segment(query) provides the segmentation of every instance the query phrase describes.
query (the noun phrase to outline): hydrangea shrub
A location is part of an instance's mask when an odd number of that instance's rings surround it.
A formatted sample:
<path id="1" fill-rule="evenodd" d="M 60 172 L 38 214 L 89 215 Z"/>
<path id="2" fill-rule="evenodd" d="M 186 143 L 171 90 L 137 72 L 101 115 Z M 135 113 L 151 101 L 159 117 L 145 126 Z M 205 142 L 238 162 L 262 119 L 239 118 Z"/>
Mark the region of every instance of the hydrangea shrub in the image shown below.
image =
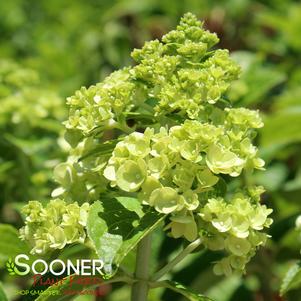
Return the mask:
<path id="1" fill-rule="evenodd" d="M 1 58 L 0 61 L 0 200 L 0 208 L 16 200 L 20 202 L 25 202 L 30 198 L 47 198 L 53 188 L 52 173 L 53 167 L 61 161 L 65 159 L 64 151 L 54 146 L 60 137 L 62 131 L 61 122 L 66 118 L 67 114 L 63 99 L 58 95 L 45 86 L 44 82 L 35 70 L 29 69 L 8 59 Z"/>
<path id="2" fill-rule="evenodd" d="M 269 216 L 272 210 L 261 204 L 260 197 L 265 189 L 245 184 L 232 190 L 232 179 L 240 179 L 243 184 L 244 173 L 249 173 L 256 169 L 263 169 L 264 162 L 258 155 L 258 150 L 253 143 L 257 129 L 264 125 L 258 112 L 244 108 L 234 108 L 224 95 L 231 83 L 238 78 L 241 69 L 229 56 L 229 51 L 213 48 L 220 41 L 216 35 L 205 30 L 202 23 L 193 15 L 188 13 L 181 20 L 177 28 L 162 37 L 162 41 L 156 40 L 148 42 L 140 49 L 136 49 L 131 53 L 136 65 L 114 72 L 102 82 L 88 88 L 82 88 L 66 100 L 70 110 L 68 119 L 64 124 L 66 128 L 66 139 L 70 145 L 70 154 L 67 162 L 57 165 L 53 175 L 60 186 L 51 193 L 55 199 L 44 208 L 39 202 L 30 202 L 23 210 L 26 217 L 26 225 L 21 231 L 23 239 L 29 239 L 33 244 L 33 253 L 41 253 L 54 249 L 60 249 L 70 243 L 87 241 L 87 216 L 91 214 L 96 201 L 103 207 L 117 197 L 127 197 L 139 202 L 142 209 L 157 213 L 165 221 L 164 232 L 176 239 L 180 238 L 190 242 L 199 241 L 211 251 L 224 251 L 225 257 L 214 265 L 214 273 L 229 275 L 234 271 L 244 272 L 246 264 L 255 253 L 258 247 L 265 243 L 267 235 L 264 231 L 273 222 Z M 43 226 L 50 215 L 51 226 Z M 139 243 L 141 236 L 132 246 Z"/>

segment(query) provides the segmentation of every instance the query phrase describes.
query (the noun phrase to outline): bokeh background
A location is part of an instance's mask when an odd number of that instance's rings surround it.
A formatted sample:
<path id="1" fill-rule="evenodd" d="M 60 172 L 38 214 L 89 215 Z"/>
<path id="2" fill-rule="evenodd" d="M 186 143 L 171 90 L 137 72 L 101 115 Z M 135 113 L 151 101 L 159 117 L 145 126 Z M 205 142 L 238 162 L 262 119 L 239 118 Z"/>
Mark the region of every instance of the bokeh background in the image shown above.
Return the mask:
<path id="1" fill-rule="evenodd" d="M 301 28 L 301 2 L 291 0 L 229 0 L 225 1 L 207 0 L 51 0 L 10 0 L 0 2 L 0 237 L 0 280 L 10 300 L 33 300 L 15 295 L 18 289 L 28 287 L 30 280 L 7 275 L 3 265 L 9 257 L 29 248 L 17 239 L 17 229 L 23 224 L 19 209 L 30 199 L 49 200 L 51 191 L 55 186 L 52 176 L 52 168 L 66 157 L 66 147 L 63 137 L 62 121 L 68 116 L 64 99 L 82 86 L 88 86 L 100 81 L 112 71 L 131 64 L 130 53 L 133 48 L 142 46 L 146 40 L 158 38 L 174 27 L 185 12 L 195 13 L 204 23 L 206 28 L 217 33 L 220 38 L 218 47 L 230 49 L 232 57 L 242 66 L 242 77 L 232 85 L 226 96 L 234 105 L 258 109 L 262 112 L 265 124 L 257 139 L 261 154 L 266 161 L 266 171 L 249 176 L 248 181 L 266 186 L 263 202 L 274 209 L 273 215 L 274 223 L 270 230 L 271 240 L 258 253 L 248 266 L 245 276 L 217 277 L 212 274 L 212 263 L 219 255 L 204 250 L 200 255 L 192 255 L 175 270 L 172 278 L 205 294 L 217 301 L 301 301 L 301 291 L 294 290 L 285 297 L 279 297 L 281 281 L 290 266 L 300 258 L 301 239 L 295 227 L 295 219 L 301 212 Z M 160 233 L 155 235 L 153 264 L 163 264 L 179 246 L 179 242 L 162 237 Z M 97 300 L 116 301 L 129 301 L 129 290 L 125 287 L 115 286 L 106 288 Z M 168 291 L 151 292 L 150 301 L 181 301 L 180 297 Z M 61 255 L 66 257 L 86 251 L 78 247 Z M 96 298 L 81 296 L 76 301 L 90 301 Z"/>

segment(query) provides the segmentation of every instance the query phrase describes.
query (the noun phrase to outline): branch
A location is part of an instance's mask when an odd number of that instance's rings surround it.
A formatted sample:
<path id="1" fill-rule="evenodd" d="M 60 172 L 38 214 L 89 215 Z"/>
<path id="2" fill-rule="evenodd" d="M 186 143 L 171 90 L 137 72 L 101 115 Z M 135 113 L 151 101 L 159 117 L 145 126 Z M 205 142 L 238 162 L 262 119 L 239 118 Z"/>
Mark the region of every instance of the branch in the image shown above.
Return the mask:
<path id="1" fill-rule="evenodd" d="M 136 281 L 132 286 L 132 292 L 131 301 L 147 301 L 148 292 L 149 288 L 148 282 L 149 278 L 149 261 L 151 253 L 151 234 L 149 234 L 140 241 L 138 245 L 136 261 L 135 280 Z"/>

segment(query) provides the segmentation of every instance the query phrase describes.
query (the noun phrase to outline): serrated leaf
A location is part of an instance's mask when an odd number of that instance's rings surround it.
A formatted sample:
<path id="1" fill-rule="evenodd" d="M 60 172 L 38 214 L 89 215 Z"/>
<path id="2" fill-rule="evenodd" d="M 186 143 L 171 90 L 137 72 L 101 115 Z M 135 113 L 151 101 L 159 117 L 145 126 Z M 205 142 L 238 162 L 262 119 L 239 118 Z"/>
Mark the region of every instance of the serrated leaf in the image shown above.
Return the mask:
<path id="1" fill-rule="evenodd" d="M 103 260 L 105 264 L 104 270 L 108 276 L 114 275 L 118 267 L 127 254 L 137 245 L 140 240 L 158 226 L 165 216 L 160 214 L 151 208 L 145 209 L 137 199 L 131 198 L 120 197 L 115 199 L 108 199 L 101 201 L 103 202 L 98 201 L 93 204 L 90 210 L 87 225 L 88 234 L 94 245 L 99 258 Z M 116 270 L 112 270 L 115 266 Z"/>
<path id="2" fill-rule="evenodd" d="M 292 289 L 300 288 L 301 286 L 301 262 L 299 261 L 290 268 L 284 278 L 281 286 L 280 293 L 282 296 Z"/>
<path id="3" fill-rule="evenodd" d="M 182 295 L 191 301 L 213 301 L 213 300 L 201 294 L 195 292 L 189 289 L 181 284 L 177 282 L 166 280 L 161 282 L 160 281 L 160 286 L 163 287 L 170 289 Z"/>

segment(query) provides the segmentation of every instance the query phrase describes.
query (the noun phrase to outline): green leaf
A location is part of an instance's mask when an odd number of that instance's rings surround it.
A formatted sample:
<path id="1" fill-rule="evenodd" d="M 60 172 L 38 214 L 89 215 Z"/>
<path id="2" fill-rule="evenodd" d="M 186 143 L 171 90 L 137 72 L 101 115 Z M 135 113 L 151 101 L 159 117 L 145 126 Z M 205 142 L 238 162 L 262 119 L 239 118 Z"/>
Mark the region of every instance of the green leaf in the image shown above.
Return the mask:
<path id="1" fill-rule="evenodd" d="M 295 178 L 289 181 L 284 184 L 284 190 L 286 191 L 290 191 L 297 190 L 301 188 L 301 168 L 300 166 L 298 170 L 297 170 Z"/>
<path id="2" fill-rule="evenodd" d="M 217 195 L 222 197 L 226 195 L 227 191 L 227 184 L 225 180 L 224 180 L 220 175 L 219 180 L 215 186 L 214 187 L 214 193 Z"/>
<path id="3" fill-rule="evenodd" d="M 280 291 L 280 293 L 282 296 L 292 289 L 300 288 L 301 286 L 301 262 L 299 261 L 290 268 L 287 273 L 283 280 Z"/>
<path id="4" fill-rule="evenodd" d="M 275 191 L 281 187 L 283 187 L 283 184 L 288 175 L 289 170 L 288 169 L 286 165 L 282 163 L 274 163 L 276 164 L 272 164 L 264 171 L 256 172 L 253 178 L 257 184 L 264 186 L 268 191 Z"/>
<path id="5" fill-rule="evenodd" d="M 8 301 L 7 297 L 3 289 L 2 283 L 0 281 L 0 300 L 3 301 Z"/>
<path id="6" fill-rule="evenodd" d="M 274 68 L 258 66 L 255 66 L 250 68 L 247 74 L 245 75 L 244 80 L 246 81 L 248 88 L 248 93 L 242 98 L 241 102 L 244 106 L 248 106 L 253 105 L 262 101 L 267 93 L 274 87 L 282 83 L 285 79 L 285 75 L 278 70 Z"/>
<path id="7" fill-rule="evenodd" d="M 215 300 L 215 299 L 219 301 L 227 301 L 231 300 L 232 301 L 232 297 L 235 293 L 236 290 L 240 288 L 243 283 L 243 282 L 240 276 L 236 275 L 232 275 L 229 277 L 225 277 L 217 283 L 213 284 L 211 279 L 211 284 L 209 289 L 207 291 L 206 289 L 206 294 Z M 242 298 L 241 300 L 245 301 L 246 300 Z M 200 281 L 202 281 L 202 278 L 200 278 Z"/>
<path id="8" fill-rule="evenodd" d="M 280 84 L 286 79 L 285 74 L 278 69 L 272 66 L 264 66 L 261 58 L 257 55 L 253 53 L 245 51 L 239 51 L 232 53 L 232 57 L 242 68 L 242 74 L 239 80 L 233 83 L 233 85 L 229 88 L 228 97 L 233 101 L 239 101 L 241 105 L 246 106 L 254 105 L 263 101 L 268 93 L 275 87 Z"/>
<path id="9" fill-rule="evenodd" d="M 127 119 L 131 119 L 141 121 L 155 121 L 155 118 L 153 114 L 148 114 L 137 112 L 125 112 L 124 115 Z"/>
<path id="10" fill-rule="evenodd" d="M 27 155 L 31 155 L 35 154 L 39 152 L 45 152 L 48 148 L 52 146 L 53 142 L 52 139 L 46 138 L 41 139 L 37 140 L 22 139 L 9 134 L 7 134 L 3 137 L 7 140 L 13 145 L 24 152 Z"/>
<path id="11" fill-rule="evenodd" d="M 288 216 L 286 216 L 282 218 L 278 217 L 278 218 L 271 226 L 269 233 L 271 235 L 271 239 L 276 242 L 278 242 L 282 239 L 283 239 L 286 234 L 291 230 L 295 228 L 296 217 L 297 218 L 299 214 L 300 213 L 291 212 L 293 213 Z"/>
<path id="12" fill-rule="evenodd" d="M 297 111 L 301 109 L 301 101 L 300 103 L 301 95 L 301 87 L 297 86 L 284 91 L 284 92 L 274 98 L 274 102 L 272 106 L 273 111 L 281 112 L 282 111 L 293 111 L 291 110 Z"/>
<path id="13" fill-rule="evenodd" d="M 156 228 L 164 218 L 166 216 L 160 214 L 151 208 L 145 209 L 137 199 L 133 198 L 120 197 L 115 199 L 106 199 L 101 202 L 99 201 L 95 202 L 92 206 L 89 213 L 87 225 L 88 235 L 92 241 L 99 258 L 103 260 L 105 264 L 104 268 L 105 272 L 109 277 L 115 274 L 118 267 L 127 254 L 136 246 L 141 239 Z M 112 270 L 114 265 L 116 270 Z"/>
<path id="14" fill-rule="evenodd" d="M 166 280 L 161 282 L 160 283 L 159 281 L 158 286 L 167 288 L 172 290 L 186 297 L 188 300 L 193 301 L 211 301 L 213 300 L 201 294 L 195 292 L 191 290 L 179 283 L 172 281 Z"/>
<path id="15" fill-rule="evenodd" d="M 300 142 L 301 140 L 301 112 L 284 111 L 279 113 L 271 115 L 265 119 L 265 125 L 261 132 L 261 142 L 262 146 L 266 148 L 271 147 L 275 147 L 275 145 L 284 147 L 286 144 Z"/>
<path id="16" fill-rule="evenodd" d="M 0 245 L 0 267 L 4 265 L 8 258 L 12 258 L 19 254 L 23 253 L 29 254 L 29 249 L 28 245 L 19 238 L 19 231 L 12 226 L 7 224 L 0 224 L 0 238 L 1 236 Z"/>
<path id="17" fill-rule="evenodd" d="M 83 155 L 83 156 L 79 158 L 79 161 L 81 161 L 91 156 L 96 155 L 103 155 L 112 153 L 112 152 L 116 145 L 120 140 L 121 139 L 117 139 L 106 142 L 98 146 L 91 150 L 87 153 Z"/>

